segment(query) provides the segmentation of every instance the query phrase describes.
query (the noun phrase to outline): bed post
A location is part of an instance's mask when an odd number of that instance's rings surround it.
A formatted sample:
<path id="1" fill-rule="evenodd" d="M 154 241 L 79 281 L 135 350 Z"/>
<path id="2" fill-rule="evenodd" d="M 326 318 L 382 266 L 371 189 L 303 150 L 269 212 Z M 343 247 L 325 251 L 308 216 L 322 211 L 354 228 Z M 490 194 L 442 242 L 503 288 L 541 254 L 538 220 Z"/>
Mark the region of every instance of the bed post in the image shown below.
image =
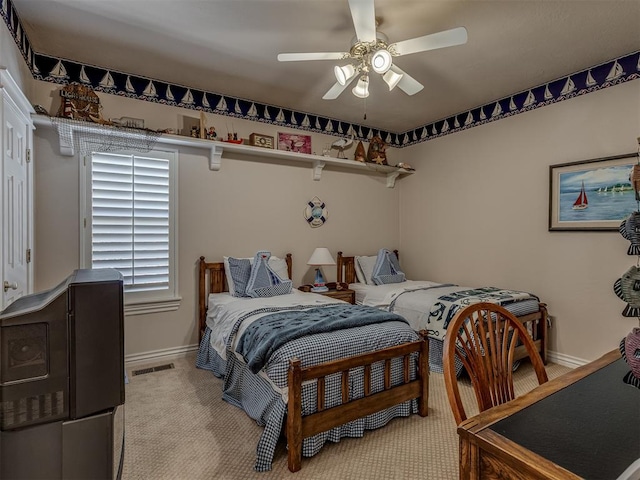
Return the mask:
<path id="1" fill-rule="evenodd" d="M 291 253 L 287 253 L 285 259 L 287 266 L 288 274 L 290 279 L 292 279 L 292 255 Z"/>
<path id="2" fill-rule="evenodd" d="M 421 330 L 419 333 L 422 341 L 419 358 L 418 374 L 421 380 L 420 387 L 421 394 L 418 400 L 418 407 L 420 416 L 424 417 L 428 415 L 429 380 L 429 342 L 427 330 Z"/>
<path id="3" fill-rule="evenodd" d="M 205 257 L 200 255 L 199 264 L 199 307 L 198 316 L 198 343 L 200 343 L 203 335 L 206 318 L 205 319 L 206 313 L 205 312 L 206 307 L 205 302 L 206 302 L 205 289 L 206 284 L 205 282 L 206 268 Z"/>
<path id="4" fill-rule="evenodd" d="M 342 251 L 338 251 L 337 256 L 337 275 L 336 282 L 341 284 L 343 276 L 343 272 L 342 255 L 343 255 Z"/>
<path id="5" fill-rule="evenodd" d="M 540 303 L 541 319 L 539 320 L 540 324 L 538 326 L 538 334 L 541 342 L 540 351 L 543 363 L 546 365 L 547 363 L 547 352 L 548 318 L 548 314 L 547 307 L 545 303 Z"/>
<path id="6" fill-rule="evenodd" d="M 301 470 L 302 444 L 302 420 L 301 397 L 302 384 L 301 363 L 300 359 L 294 357 L 290 361 L 288 373 L 288 408 L 286 428 L 286 433 L 288 448 L 288 467 L 291 472 L 295 472 Z"/>

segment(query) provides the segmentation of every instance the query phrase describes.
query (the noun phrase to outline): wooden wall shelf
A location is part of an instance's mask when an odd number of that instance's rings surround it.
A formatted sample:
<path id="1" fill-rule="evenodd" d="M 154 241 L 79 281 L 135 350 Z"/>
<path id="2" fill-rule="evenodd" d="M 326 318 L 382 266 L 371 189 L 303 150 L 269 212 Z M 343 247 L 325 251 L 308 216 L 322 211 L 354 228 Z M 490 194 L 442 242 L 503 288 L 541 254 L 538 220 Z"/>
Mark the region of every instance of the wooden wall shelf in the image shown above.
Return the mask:
<path id="1" fill-rule="evenodd" d="M 386 187 L 394 188 L 396 179 L 402 175 L 408 175 L 415 172 L 398 167 L 359 162 L 352 160 L 271 149 L 240 144 L 229 143 L 169 134 L 161 134 L 156 143 L 177 146 L 185 146 L 209 150 L 209 169 L 216 172 L 221 168 L 223 153 L 226 159 L 236 156 L 245 156 L 261 158 L 280 159 L 311 164 L 313 180 L 320 180 L 324 168 L 328 165 L 343 167 L 369 173 L 386 175 Z M 116 128 L 80 121 L 69 121 L 66 136 L 59 132 L 60 155 L 71 156 L 75 155 L 74 144 L 75 131 L 88 131 L 95 134 L 108 133 L 114 136 L 114 131 L 126 138 L 129 132 L 123 131 L 118 132 Z M 32 115 L 34 125 L 41 127 L 52 127 L 51 118 L 45 115 Z M 76 123 L 79 128 L 74 128 Z"/>

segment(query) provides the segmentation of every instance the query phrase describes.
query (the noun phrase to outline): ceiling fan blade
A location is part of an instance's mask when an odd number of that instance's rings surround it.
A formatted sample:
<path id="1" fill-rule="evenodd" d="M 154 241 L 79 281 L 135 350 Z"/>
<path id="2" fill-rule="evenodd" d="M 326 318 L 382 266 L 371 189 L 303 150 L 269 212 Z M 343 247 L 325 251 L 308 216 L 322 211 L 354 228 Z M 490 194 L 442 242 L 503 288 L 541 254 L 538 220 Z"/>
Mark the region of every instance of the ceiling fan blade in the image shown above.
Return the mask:
<path id="1" fill-rule="evenodd" d="M 390 50 L 395 50 L 396 55 L 404 55 L 458 45 L 466 43 L 468 38 L 466 28 L 461 27 L 456 28 L 403 41 L 392 44 L 389 47 Z"/>
<path id="2" fill-rule="evenodd" d="M 408 95 L 413 95 L 421 91 L 424 87 L 421 83 L 416 80 L 401 69 L 395 65 L 392 65 L 390 69 L 396 73 L 402 75 L 402 77 L 397 86 L 402 90 Z"/>
<path id="3" fill-rule="evenodd" d="M 346 85 L 342 85 L 337 81 L 325 94 L 322 98 L 326 100 L 332 100 L 337 98 L 354 80 L 354 79 L 358 78 L 358 75 L 355 75 L 344 84 Z"/>
<path id="4" fill-rule="evenodd" d="M 278 54 L 277 58 L 279 62 L 295 61 L 318 60 L 337 60 L 345 58 L 349 55 L 345 52 L 316 52 L 314 53 L 282 53 Z"/>
<path id="5" fill-rule="evenodd" d="M 349 0 L 349 4 L 357 38 L 360 42 L 374 42 L 376 39 L 376 26 L 374 0 Z"/>

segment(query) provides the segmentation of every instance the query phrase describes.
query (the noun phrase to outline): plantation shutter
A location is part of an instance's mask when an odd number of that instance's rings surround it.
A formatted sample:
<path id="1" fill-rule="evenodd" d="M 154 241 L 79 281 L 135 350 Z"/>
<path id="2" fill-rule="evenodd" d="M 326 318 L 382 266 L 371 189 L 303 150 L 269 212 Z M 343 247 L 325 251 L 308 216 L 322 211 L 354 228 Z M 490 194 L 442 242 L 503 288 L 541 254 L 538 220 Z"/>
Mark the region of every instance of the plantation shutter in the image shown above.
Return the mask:
<path id="1" fill-rule="evenodd" d="M 119 270 L 124 276 L 125 291 L 139 291 L 162 290 L 169 288 L 170 274 L 169 265 L 170 239 L 169 222 L 170 204 L 169 177 L 169 158 L 154 158 L 142 155 L 126 155 L 110 153 L 92 153 L 91 191 L 92 199 L 92 234 L 91 239 L 92 257 L 91 268 L 113 268 Z"/>

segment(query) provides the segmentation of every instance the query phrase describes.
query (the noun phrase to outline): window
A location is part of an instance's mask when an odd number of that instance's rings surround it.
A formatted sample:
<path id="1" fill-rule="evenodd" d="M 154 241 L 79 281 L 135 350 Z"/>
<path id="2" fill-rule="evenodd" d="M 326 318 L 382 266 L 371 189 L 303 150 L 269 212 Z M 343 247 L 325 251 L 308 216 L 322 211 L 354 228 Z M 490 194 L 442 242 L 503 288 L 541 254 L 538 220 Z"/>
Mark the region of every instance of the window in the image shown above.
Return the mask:
<path id="1" fill-rule="evenodd" d="M 93 152 L 85 158 L 82 179 L 84 184 L 81 214 L 82 235 L 81 250 L 83 268 L 115 268 L 124 275 L 125 309 L 126 314 L 148 313 L 178 309 L 179 301 L 177 290 L 176 225 L 177 172 L 175 152 L 154 150 L 147 153 L 115 152 Z"/>

